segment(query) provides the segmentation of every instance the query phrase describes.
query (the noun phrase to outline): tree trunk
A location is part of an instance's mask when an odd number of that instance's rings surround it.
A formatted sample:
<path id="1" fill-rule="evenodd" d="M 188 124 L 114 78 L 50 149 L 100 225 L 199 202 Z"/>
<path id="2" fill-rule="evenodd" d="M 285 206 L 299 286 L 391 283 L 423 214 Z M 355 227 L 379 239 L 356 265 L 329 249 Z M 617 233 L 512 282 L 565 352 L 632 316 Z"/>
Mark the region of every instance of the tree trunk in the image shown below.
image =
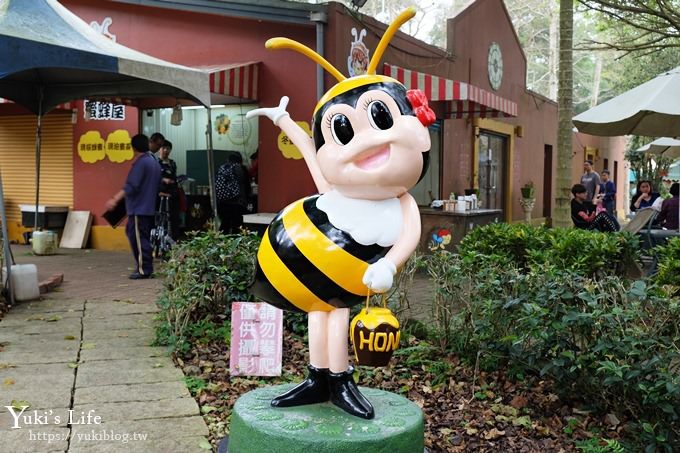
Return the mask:
<path id="1" fill-rule="evenodd" d="M 594 73 L 593 88 L 592 90 L 590 106 L 591 108 L 596 106 L 598 102 L 599 93 L 600 89 L 602 68 L 602 59 L 599 55 L 596 58 L 596 63 Z"/>
<path id="2" fill-rule="evenodd" d="M 557 100 L 558 86 L 558 65 L 559 59 L 558 36 L 559 38 L 558 21 L 559 17 L 557 14 L 553 14 L 550 19 L 549 34 L 548 68 L 549 74 L 549 92 L 548 97 L 553 100 Z"/>
<path id="3" fill-rule="evenodd" d="M 558 106 L 558 133 L 557 144 L 558 154 L 556 182 L 555 205 L 553 216 L 553 227 L 568 227 L 572 225 L 570 210 L 570 197 L 572 165 L 572 136 L 573 88 L 573 0 L 560 0 L 560 38 L 559 71 Z"/>

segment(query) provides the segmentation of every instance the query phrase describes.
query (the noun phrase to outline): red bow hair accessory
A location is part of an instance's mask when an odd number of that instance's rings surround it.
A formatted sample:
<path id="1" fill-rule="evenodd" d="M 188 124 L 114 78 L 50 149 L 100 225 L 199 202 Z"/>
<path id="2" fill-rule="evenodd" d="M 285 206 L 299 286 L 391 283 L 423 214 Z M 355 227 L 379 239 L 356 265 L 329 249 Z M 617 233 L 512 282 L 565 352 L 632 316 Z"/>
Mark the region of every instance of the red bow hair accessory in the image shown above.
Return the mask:
<path id="1" fill-rule="evenodd" d="M 419 89 L 407 90 L 406 96 L 411 104 L 418 119 L 426 127 L 428 127 L 436 121 L 436 116 L 432 109 L 428 106 L 428 100 L 424 93 Z"/>

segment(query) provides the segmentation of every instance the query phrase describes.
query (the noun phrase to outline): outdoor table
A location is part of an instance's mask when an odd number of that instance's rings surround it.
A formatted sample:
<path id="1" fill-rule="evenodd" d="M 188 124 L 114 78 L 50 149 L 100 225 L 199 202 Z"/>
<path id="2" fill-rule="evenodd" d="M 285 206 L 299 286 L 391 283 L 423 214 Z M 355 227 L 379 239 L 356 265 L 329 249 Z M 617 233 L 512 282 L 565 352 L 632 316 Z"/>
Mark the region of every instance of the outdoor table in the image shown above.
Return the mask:
<path id="1" fill-rule="evenodd" d="M 244 227 L 252 231 L 256 231 L 261 236 L 277 214 L 275 213 L 254 213 L 252 214 L 248 214 L 243 216 Z"/>
<path id="2" fill-rule="evenodd" d="M 419 248 L 421 252 L 429 253 L 433 251 L 444 249 L 453 252 L 465 235 L 474 228 L 496 222 L 502 221 L 502 211 L 499 209 L 482 209 L 462 211 L 447 211 L 426 207 L 420 207 L 422 230 Z M 443 238 L 447 232 L 451 236 L 449 244 L 444 244 L 445 240 L 440 242 L 437 238 Z"/>
<path id="3" fill-rule="evenodd" d="M 62 229 L 64 227 L 69 209 L 69 206 L 56 206 L 38 205 L 38 227 L 41 228 Z M 20 204 L 19 206 L 22 216 L 22 226 L 27 227 L 34 227 L 35 219 L 35 214 L 36 208 L 35 204 Z"/>
<path id="4" fill-rule="evenodd" d="M 677 230 L 651 229 L 652 230 L 640 232 L 641 234 L 648 242 L 652 247 L 659 245 L 665 245 L 669 239 L 676 237 L 680 237 L 680 232 Z"/>

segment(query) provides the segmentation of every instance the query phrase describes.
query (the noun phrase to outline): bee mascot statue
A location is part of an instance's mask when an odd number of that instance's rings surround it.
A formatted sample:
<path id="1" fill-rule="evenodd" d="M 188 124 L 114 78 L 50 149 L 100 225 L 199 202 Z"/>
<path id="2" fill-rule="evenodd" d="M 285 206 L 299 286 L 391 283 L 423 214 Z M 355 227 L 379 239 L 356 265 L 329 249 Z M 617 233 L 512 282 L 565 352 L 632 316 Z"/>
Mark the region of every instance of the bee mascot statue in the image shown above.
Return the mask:
<path id="1" fill-rule="evenodd" d="M 374 419 L 374 408 L 357 388 L 348 359 L 349 308 L 366 300 L 368 295 L 385 292 L 391 288 L 395 274 L 417 247 L 421 231 L 419 210 L 415 201 L 408 192 L 424 175 L 429 158 L 430 140 L 427 127 L 436 119 L 423 93 L 418 90 L 408 90 L 394 78 L 375 74 L 376 67 L 390 40 L 400 26 L 416 14 L 412 8 L 401 13 L 385 32 L 364 75 L 346 78 L 325 59 L 306 46 L 286 38 L 271 38 L 265 45 L 271 49 L 292 49 L 312 59 L 339 80 L 319 101 L 313 113 L 313 139 L 293 121 L 286 110 L 289 99 L 283 96 L 278 107 L 252 110 L 246 116 L 264 115 L 284 131 L 301 152 L 320 194 L 296 201 L 281 211 L 267 228 L 258 251 L 256 277 L 252 289 L 253 294 L 280 309 L 308 312 L 310 362 L 307 380 L 271 401 L 273 407 L 290 407 L 329 401 L 350 414 L 366 419 Z"/>

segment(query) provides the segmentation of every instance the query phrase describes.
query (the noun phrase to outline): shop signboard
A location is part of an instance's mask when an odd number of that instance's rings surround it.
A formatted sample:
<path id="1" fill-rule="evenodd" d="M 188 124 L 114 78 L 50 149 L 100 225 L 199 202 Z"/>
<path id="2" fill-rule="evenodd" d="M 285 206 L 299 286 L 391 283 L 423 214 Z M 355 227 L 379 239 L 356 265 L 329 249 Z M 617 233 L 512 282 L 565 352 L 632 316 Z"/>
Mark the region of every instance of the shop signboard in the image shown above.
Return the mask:
<path id="1" fill-rule="evenodd" d="M 86 100 L 84 104 L 84 116 L 86 120 L 116 120 L 120 121 L 125 120 L 125 106 L 106 102 L 94 101 Z"/>

